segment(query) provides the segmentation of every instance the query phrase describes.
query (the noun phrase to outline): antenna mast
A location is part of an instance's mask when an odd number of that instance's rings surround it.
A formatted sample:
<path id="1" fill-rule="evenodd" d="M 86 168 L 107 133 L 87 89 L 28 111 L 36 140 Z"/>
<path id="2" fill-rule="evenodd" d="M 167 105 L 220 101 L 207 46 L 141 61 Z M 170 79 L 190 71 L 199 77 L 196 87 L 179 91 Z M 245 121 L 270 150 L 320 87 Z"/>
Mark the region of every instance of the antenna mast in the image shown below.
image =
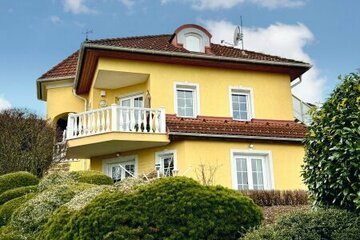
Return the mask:
<path id="1" fill-rule="evenodd" d="M 93 30 L 90 30 L 88 29 L 84 32 L 82 32 L 86 37 L 85 41 L 88 41 L 89 40 L 88 36 L 90 36 L 88 35 L 93 33 Z"/>
<path id="2" fill-rule="evenodd" d="M 242 44 L 242 50 L 244 50 L 244 40 L 243 27 L 242 16 L 240 16 L 240 40 Z"/>

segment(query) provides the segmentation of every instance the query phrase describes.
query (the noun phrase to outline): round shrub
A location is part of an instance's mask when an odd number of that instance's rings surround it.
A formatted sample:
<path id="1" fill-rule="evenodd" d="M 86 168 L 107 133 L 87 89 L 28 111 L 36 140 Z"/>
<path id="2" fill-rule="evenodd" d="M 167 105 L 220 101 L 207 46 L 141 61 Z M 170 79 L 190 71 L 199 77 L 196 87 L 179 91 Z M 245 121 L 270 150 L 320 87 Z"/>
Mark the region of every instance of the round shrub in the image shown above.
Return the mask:
<path id="1" fill-rule="evenodd" d="M 28 186 L 32 185 L 36 185 L 39 183 L 39 179 L 35 176 L 30 173 L 26 172 L 16 172 L 7 174 L 0 176 L 0 194 L 8 190 L 20 187 Z"/>
<path id="2" fill-rule="evenodd" d="M 349 210 L 360 209 L 360 160 L 359 162 L 360 150 L 360 73 L 347 75 L 342 79 L 342 83 L 337 87 L 320 109 L 313 111 L 312 116 L 313 121 L 310 127 L 305 143 L 305 154 L 303 176 L 312 196 L 315 200 L 315 203 L 321 206 L 335 206 Z"/>
<path id="3" fill-rule="evenodd" d="M 69 173 L 72 174 L 76 175 L 74 177 L 78 182 L 94 184 L 99 185 L 112 185 L 113 183 L 113 182 L 112 178 L 106 175 L 101 172 L 97 171 L 75 171 L 77 172 L 73 172 Z"/>
<path id="4" fill-rule="evenodd" d="M 94 186 L 89 184 L 81 183 L 83 184 L 77 184 L 59 185 L 55 187 L 47 189 L 39 193 L 34 197 L 25 203 L 13 213 L 11 220 L 8 225 L 15 231 L 19 232 L 25 235 L 28 234 L 31 236 L 35 236 L 42 228 L 44 224 L 46 224 L 50 216 L 61 206 L 69 201 L 78 193 Z"/>
<path id="5" fill-rule="evenodd" d="M 33 192 L 32 194 L 28 194 L 17 198 L 15 198 L 7 202 L 0 206 L 0 227 L 6 225 L 11 217 L 14 211 L 18 209 L 21 205 L 35 196 L 35 195 Z"/>
<path id="6" fill-rule="evenodd" d="M 70 172 L 58 172 L 50 174 L 45 177 L 40 181 L 39 186 L 39 190 L 42 191 L 49 188 L 60 185 L 72 184 L 81 182 L 82 183 L 86 183 L 98 185 L 111 185 L 113 184 L 113 180 L 108 176 L 98 171 L 74 171 Z"/>
<path id="7" fill-rule="evenodd" d="M 247 230 L 260 224 L 262 217 L 259 207 L 254 204 L 252 200 L 235 191 L 221 187 L 203 186 L 191 179 L 183 177 L 161 178 L 148 184 L 138 187 L 136 191 L 125 192 L 121 191 L 106 191 L 99 195 L 85 207 L 73 214 L 69 213 L 69 208 L 63 208 L 51 217 L 43 233 L 42 238 L 49 239 L 94 239 L 203 239 L 236 239 L 244 234 Z"/>
<path id="8" fill-rule="evenodd" d="M 20 197 L 29 193 L 31 193 L 37 191 L 37 186 L 35 185 L 33 186 L 28 186 L 16 188 L 9 190 L 6 191 L 1 194 L 0 195 L 0 205 L 1 205 L 12 199 Z"/>
<path id="9" fill-rule="evenodd" d="M 342 240 L 346 239 L 359 240 L 360 238 L 359 231 L 360 233 L 360 216 L 345 210 L 333 209 L 323 209 L 315 211 L 313 210 L 299 212 L 288 215 L 281 218 L 274 224 L 260 227 L 260 228 L 249 233 L 242 240 L 261 240 L 265 239 L 270 240 L 296 239 L 307 240 Z"/>

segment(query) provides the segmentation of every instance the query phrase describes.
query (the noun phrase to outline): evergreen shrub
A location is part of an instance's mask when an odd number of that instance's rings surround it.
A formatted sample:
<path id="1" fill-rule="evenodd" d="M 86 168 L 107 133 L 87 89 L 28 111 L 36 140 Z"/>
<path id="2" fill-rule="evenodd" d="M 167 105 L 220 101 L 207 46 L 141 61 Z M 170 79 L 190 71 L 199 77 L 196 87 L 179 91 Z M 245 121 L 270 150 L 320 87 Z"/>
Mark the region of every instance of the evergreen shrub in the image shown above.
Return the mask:
<path id="1" fill-rule="evenodd" d="M 0 194 L 1 194 L 8 190 L 20 187 L 28 186 L 32 185 L 36 185 L 39 183 L 39 179 L 31 173 L 27 172 L 19 171 L 21 172 L 16 172 L 5 174 L 0 176 Z"/>
<path id="2" fill-rule="evenodd" d="M 279 219 L 275 224 L 271 225 L 262 226 L 258 229 L 248 233 L 242 240 L 290 240 L 294 239 L 309 240 L 343 240 L 347 239 L 356 240 L 360 240 L 360 216 L 345 210 L 333 209 L 320 209 L 318 210 L 311 210 L 294 213 L 285 216 Z"/>
<path id="3" fill-rule="evenodd" d="M 259 225 L 262 218 L 261 210 L 252 200 L 236 191 L 221 187 L 203 186 L 191 179 L 184 177 L 172 177 L 155 180 L 151 183 L 138 187 L 136 191 L 125 192 L 119 191 L 105 191 L 79 211 L 73 212 L 67 207 L 62 207 L 51 217 L 40 238 L 49 239 L 150 239 L 236 239 L 240 237 L 249 229 Z"/>
<path id="4" fill-rule="evenodd" d="M 1 205 L 15 198 L 17 198 L 27 194 L 30 193 L 37 191 L 37 186 L 35 185 L 31 186 L 28 186 L 11 189 L 6 191 L 1 194 L 0 195 L 0 205 Z"/>

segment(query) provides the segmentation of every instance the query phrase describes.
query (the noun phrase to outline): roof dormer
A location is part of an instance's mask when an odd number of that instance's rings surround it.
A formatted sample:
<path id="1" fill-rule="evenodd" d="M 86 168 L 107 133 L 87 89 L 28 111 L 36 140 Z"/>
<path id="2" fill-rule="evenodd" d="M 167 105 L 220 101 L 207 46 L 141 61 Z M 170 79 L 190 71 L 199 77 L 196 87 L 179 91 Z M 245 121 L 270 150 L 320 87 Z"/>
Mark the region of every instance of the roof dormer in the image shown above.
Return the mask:
<path id="1" fill-rule="evenodd" d="M 192 24 L 185 24 L 176 29 L 176 30 L 173 37 L 171 42 L 174 46 L 179 47 L 185 48 L 187 50 L 193 52 L 208 53 L 210 49 L 211 38 L 212 36 L 206 29 L 198 25 Z"/>

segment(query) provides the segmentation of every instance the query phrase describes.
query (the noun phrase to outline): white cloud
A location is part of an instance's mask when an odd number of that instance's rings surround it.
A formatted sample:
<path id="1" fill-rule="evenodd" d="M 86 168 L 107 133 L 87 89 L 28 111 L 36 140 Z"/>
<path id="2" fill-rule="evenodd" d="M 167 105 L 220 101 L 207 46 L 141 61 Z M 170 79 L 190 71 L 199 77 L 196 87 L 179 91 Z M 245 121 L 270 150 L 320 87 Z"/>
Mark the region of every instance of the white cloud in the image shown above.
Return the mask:
<path id="1" fill-rule="evenodd" d="M 130 8 L 134 6 L 135 2 L 135 0 L 120 0 L 120 2 L 126 6 L 128 8 Z"/>
<path id="2" fill-rule="evenodd" d="M 1 96 L 0 97 L 0 111 L 6 109 L 11 108 L 11 106 L 10 102 L 6 100 L 6 99 Z"/>
<path id="3" fill-rule="evenodd" d="M 161 4 L 166 4 L 170 2 L 177 2 L 190 3 L 192 8 L 199 10 L 204 10 L 211 9 L 209 10 L 224 9 L 228 9 L 240 4 L 246 3 L 258 5 L 269 9 L 282 8 L 290 8 L 299 7 L 304 5 L 304 0 L 161 0 Z"/>
<path id="4" fill-rule="evenodd" d="M 62 22 L 60 18 L 61 17 L 55 16 L 50 16 L 50 21 L 55 24 L 60 23 Z"/>
<path id="5" fill-rule="evenodd" d="M 244 28 L 244 39 L 245 49 L 261 52 L 311 63 L 313 66 L 308 72 L 304 74 L 302 83 L 293 89 L 293 93 L 308 102 L 316 103 L 323 101 L 326 79 L 321 73 L 309 55 L 305 52 L 304 48 L 314 40 L 314 36 L 310 30 L 305 25 L 300 23 L 294 25 L 290 25 L 279 23 L 270 25 L 266 28 L 260 28 L 256 27 L 250 28 Z M 212 41 L 219 43 L 222 39 L 232 44 L 233 38 L 233 33 L 236 26 L 232 22 L 224 21 L 200 20 L 200 21 L 213 35 Z"/>
<path id="6" fill-rule="evenodd" d="M 74 14 L 82 14 L 80 13 L 88 14 L 92 14 L 96 13 L 96 11 L 87 7 L 85 4 L 85 1 L 87 0 L 63 0 L 64 5 L 64 9 L 66 12 L 70 12 Z"/>

